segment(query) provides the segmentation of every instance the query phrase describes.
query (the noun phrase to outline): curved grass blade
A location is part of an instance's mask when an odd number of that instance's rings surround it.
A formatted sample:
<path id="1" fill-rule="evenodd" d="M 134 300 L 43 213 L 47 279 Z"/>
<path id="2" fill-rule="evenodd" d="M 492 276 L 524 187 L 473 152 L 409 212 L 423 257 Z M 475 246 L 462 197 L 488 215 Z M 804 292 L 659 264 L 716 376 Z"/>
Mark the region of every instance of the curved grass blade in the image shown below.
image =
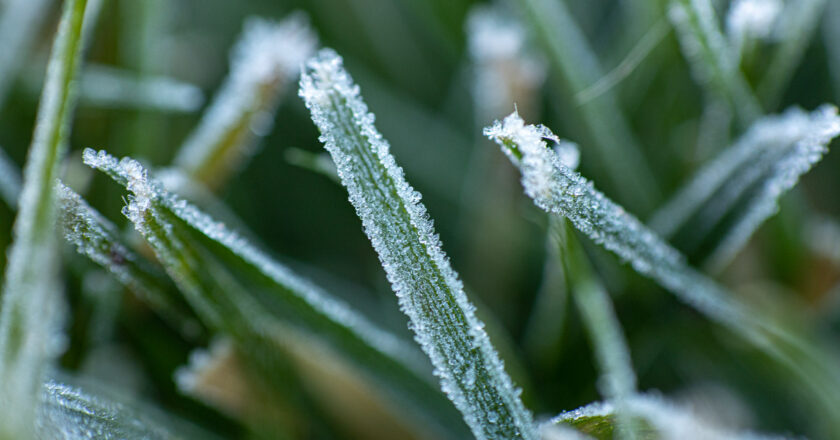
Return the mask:
<path id="1" fill-rule="evenodd" d="M 19 169 L 4 152 L 0 147 L 0 196 L 10 208 L 16 208 L 21 189 L 22 183 Z"/>
<path id="2" fill-rule="evenodd" d="M 146 405 L 123 396 L 98 384 L 73 378 L 61 374 L 56 377 L 48 379 L 43 387 L 41 403 L 39 407 L 36 431 L 39 438 L 48 439 L 81 440 L 135 440 L 216 439 L 216 436 Z"/>
<path id="3" fill-rule="evenodd" d="M 398 402 L 411 408 L 416 416 L 442 437 L 462 437 L 464 429 L 440 392 L 436 390 L 424 366 L 422 356 L 400 339 L 378 328 L 351 308 L 274 261 L 248 241 L 178 197 L 164 190 L 158 182 L 147 177 L 145 169 L 136 161 L 126 158 L 120 161 L 104 152 L 97 153 L 89 149 L 84 154 L 85 163 L 104 172 L 133 192 L 123 212 L 154 249 L 157 256 L 198 314 L 208 325 L 233 337 L 246 354 L 265 357 L 277 356 L 278 351 L 301 357 L 313 351 L 312 345 L 323 346 L 337 353 L 367 380 L 381 386 L 380 390 Z"/>
<path id="4" fill-rule="evenodd" d="M 0 314 L 0 438 L 28 439 L 33 437 L 35 412 L 45 370 L 61 349 L 62 301 L 60 291 L 57 238 L 54 234 L 57 215 L 54 183 L 58 174 L 59 163 L 65 152 L 71 117 L 75 103 L 73 85 L 84 45 L 82 39 L 87 0 L 66 0 L 47 71 L 47 79 L 40 103 L 33 141 L 28 154 L 8 265 L 5 276 Z"/>
<path id="5" fill-rule="evenodd" d="M 832 353 L 824 348 L 816 346 L 768 316 L 759 315 L 725 289 L 687 265 L 683 256 L 634 217 L 594 188 L 591 182 L 566 167 L 560 158 L 547 147 L 545 139 L 556 138 L 546 127 L 528 125 L 514 112 L 502 121 L 485 129 L 485 134 L 499 144 L 512 162 L 522 172 L 522 181 L 526 194 L 543 210 L 569 219 L 575 227 L 597 243 L 631 264 L 636 271 L 654 280 L 709 318 L 723 325 L 769 356 L 801 380 L 821 403 L 813 405 L 824 413 L 824 419 L 834 433 L 840 433 L 840 424 L 837 423 L 840 383 Z"/>
<path id="6" fill-rule="evenodd" d="M 669 10 L 669 16 L 675 28 L 677 29 L 684 55 L 691 65 L 695 77 L 700 84 L 708 87 L 710 95 L 725 100 L 743 127 L 747 127 L 762 114 L 761 107 L 740 70 L 737 61 L 732 57 L 727 40 L 720 30 L 715 12 L 710 0 L 672 0 Z"/>
<path id="7" fill-rule="evenodd" d="M 703 168 L 654 215 L 649 223 L 652 228 L 673 242 L 683 251 L 714 269 L 720 269 L 739 251 L 761 223 L 777 211 L 779 198 L 796 184 L 799 178 L 821 159 L 832 139 L 840 133 L 840 121 L 833 107 L 824 106 L 810 113 L 797 108 L 790 109 L 781 115 L 764 117 L 758 121 L 731 147 L 721 153 Z"/>
<path id="8" fill-rule="evenodd" d="M 258 140 L 269 132 L 273 124 L 274 113 L 282 96 L 299 73 L 300 66 L 315 50 L 317 39 L 308 26 L 303 16 L 295 14 L 278 23 L 257 19 L 247 21 L 242 35 L 231 53 L 231 72 L 198 126 L 185 142 L 175 160 L 175 164 L 210 188 L 217 188 L 251 156 Z"/>
<path id="9" fill-rule="evenodd" d="M 609 188 L 619 194 L 623 201 L 639 212 L 648 212 L 653 208 L 659 193 L 651 171 L 627 121 L 621 111 L 615 93 L 606 89 L 596 97 L 579 106 L 578 110 L 593 142 L 593 146 L 598 157 L 598 165 L 605 170 L 605 179 L 609 179 Z M 554 71 L 562 78 L 564 89 L 574 96 L 588 89 L 593 81 L 604 76 L 598 60 L 563 2 L 558 0 L 518 0 L 520 7 L 546 53 Z"/>
<path id="10" fill-rule="evenodd" d="M 300 94 L 304 99 L 335 163 L 342 181 L 391 282 L 403 310 L 408 316 L 417 341 L 432 361 L 444 391 L 462 413 L 476 438 L 536 438 L 531 416 L 519 399 L 519 392 L 512 383 L 463 289 L 462 284 L 446 259 L 419 195 L 404 179 L 402 170 L 389 153 L 389 146 L 373 125 L 373 117 L 360 97 L 358 88 L 343 68 L 341 58 L 331 50 L 324 50 L 309 62 L 302 76 Z"/>

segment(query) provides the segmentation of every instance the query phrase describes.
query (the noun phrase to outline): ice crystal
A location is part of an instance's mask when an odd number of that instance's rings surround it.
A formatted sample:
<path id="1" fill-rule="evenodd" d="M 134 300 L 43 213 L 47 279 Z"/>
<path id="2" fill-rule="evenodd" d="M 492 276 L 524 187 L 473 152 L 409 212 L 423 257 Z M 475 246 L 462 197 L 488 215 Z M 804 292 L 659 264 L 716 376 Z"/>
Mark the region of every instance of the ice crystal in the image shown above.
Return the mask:
<path id="1" fill-rule="evenodd" d="M 374 117 L 360 96 L 360 91 L 343 67 L 342 59 L 332 50 L 326 49 L 308 62 L 301 78 L 300 93 L 321 133 L 321 139 L 332 156 L 341 179 L 387 274 L 403 311 L 408 315 L 415 338 L 431 360 L 444 391 L 459 410 L 477 438 L 536 438 L 531 416 L 519 399 L 519 393 L 510 379 L 464 291 L 462 284 L 445 255 L 419 194 L 406 182 L 402 171 L 389 151 L 389 145 L 373 125 Z"/>

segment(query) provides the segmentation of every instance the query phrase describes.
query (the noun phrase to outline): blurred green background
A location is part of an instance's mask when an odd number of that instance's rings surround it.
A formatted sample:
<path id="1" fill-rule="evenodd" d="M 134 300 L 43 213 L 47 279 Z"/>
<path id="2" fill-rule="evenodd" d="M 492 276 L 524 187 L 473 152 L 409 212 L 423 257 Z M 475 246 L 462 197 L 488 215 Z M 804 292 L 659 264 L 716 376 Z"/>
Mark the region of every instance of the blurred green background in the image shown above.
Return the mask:
<path id="1" fill-rule="evenodd" d="M 561 334 L 539 335 L 528 331 L 538 293 L 553 269 L 546 261 L 546 217 L 522 193 L 517 173 L 481 134 L 483 124 L 472 95 L 475 75 L 468 52 L 465 19 L 474 2 L 459 0 L 239 0 L 105 0 L 86 60 L 91 63 L 116 67 L 142 75 L 162 75 L 199 86 L 208 103 L 228 71 L 228 53 L 248 16 L 280 19 L 294 10 L 305 11 L 322 44 L 341 53 L 409 182 L 422 194 L 447 253 L 485 315 L 497 318 L 521 362 L 507 361 L 510 369 L 520 368 L 528 374 L 512 373 L 525 389 L 526 404 L 539 415 L 552 415 L 599 399 L 592 353 L 578 317 L 561 294 L 553 321 Z M 255 157 L 218 195 L 273 254 L 335 290 L 377 322 L 409 336 L 383 272 L 342 187 L 327 178 L 289 163 L 285 152 L 292 147 L 318 153 L 323 151 L 314 126 L 293 85 L 280 104 L 273 128 Z M 767 361 L 654 284 L 634 274 L 613 257 L 591 246 L 588 250 L 611 294 L 628 339 L 641 390 L 658 390 L 736 426 L 777 432 L 812 433 L 800 391 Z M 811 231 L 805 212 L 818 212 L 830 218 L 840 217 L 840 153 L 832 150 L 782 203 L 782 212 L 765 224 L 719 279 L 743 295 L 801 312 L 836 337 L 840 335 L 839 262 L 815 251 L 808 238 Z M 64 367 L 109 378 L 174 412 L 225 435 L 244 435 L 238 423 L 178 394 L 170 378 L 175 368 L 185 363 L 195 342 L 183 340 L 127 295 L 106 344 L 98 344 L 90 323 L 107 308 L 101 297 L 119 292 L 92 293 L 91 281 L 67 269 L 67 294 L 73 308 L 70 349 L 61 361 Z M 705 101 L 671 29 L 632 73 L 614 88 L 654 174 L 661 204 L 711 156 L 697 145 Z M 117 156 L 131 155 L 153 166 L 167 166 L 202 113 L 102 106 L 82 100 L 74 116 L 67 178 L 106 216 L 123 227 L 121 189 L 80 165 L 80 150 L 86 147 L 102 148 Z M 45 63 L 60 9 L 58 1 L 53 2 L 0 109 L 0 145 L 19 166 L 23 163 L 31 137 Z M 665 2 L 649 0 L 657 16 L 637 30 L 631 26 L 630 1 L 565 0 L 607 72 L 618 64 L 650 27 L 665 16 Z M 838 45 L 820 23 L 778 105 L 764 106 L 772 114 L 795 104 L 809 110 L 840 97 L 840 72 L 832 71 L 831 44 Z M 525 119 L 546 124 L 561 137 L 581 144 L 582 170 L 603 192 L 621 202 L 613 187 L 598 183 L 602 172 L 587 146 L 591 141 L 575 116 L 580 105 L 550 70 Z M 764 76 L 775 42 L 760 46 L 743 70 L 753 86 Z M 0 248 L 9 242 L 13 211 L 0 204 Z M 475 159 L 480 156 L 490 171 L 476 178 Z M 317 434 L 327 436 L 344 436 L 341 426 Z M 68 266 L 88 264 L 69 252 Z M 337 421 L 315 414 L 327 426 Z M 539 343 L 543 337 L 554 342 L 546 348 Z M 717 1 L 722 16 L 728 2 Z M 634 212 L 645 220 L 651 212 Z"/>

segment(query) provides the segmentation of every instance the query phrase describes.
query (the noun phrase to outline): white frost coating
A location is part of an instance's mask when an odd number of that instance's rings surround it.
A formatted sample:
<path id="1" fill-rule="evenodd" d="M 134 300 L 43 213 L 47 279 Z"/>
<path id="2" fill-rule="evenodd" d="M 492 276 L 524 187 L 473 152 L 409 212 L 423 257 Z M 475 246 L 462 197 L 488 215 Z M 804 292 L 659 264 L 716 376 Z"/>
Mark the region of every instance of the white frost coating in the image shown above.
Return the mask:
<path id="1" fill-rule="evenodd" d="M 224 176 L 215 174 L 226 173 L 234 169 L 251 154 L 256 141 L 267 134 L 273 124 L 274 112 L 282 93 L 298 74 L 301 64 L 314 53 L 317 45 L 317 38 L 309 27 L 304 15 L 296 12 L 280 23 L 256 18 L 247 20 L 242 36 L 230 53 L 230 74 L 196 129 L 187 139 L 175 159 L 175 163 L 203 181 L 224 180 Z"/>
<path id="2" fill-rule="evenodd" d="M 341 179 L 387 274 L 403 311 L 408 315 L 415 338 L 431 360 L 443 390 L 461 412 L 474 435 L 480 439 L 536 438 L 531 416 L 519 399 L 520 390 L 514 387 L 471 304 L 464 293 L 462 284 L 448 262 L 419 194 L 406 182 L 402 171 L 389 151 L 389 145 L 373 125 L 374 118 L 361 98 L 359 90 L 343 67 L 342 59 L 331 50 L 325 49 L 308 62 L 302 75 L 300 93 L 321 133 L 321 139 L 332 156 Z"/>
<path id="3" fill-rule="evenodd" d="M 422 376 L 422 360 L 418 363 L 414 351 L 405 349 L 399 339 L 375 326 L 342 302 L 331 297 L 316 286 L 292 273 L 289 269 L 276 262 L 222 223 L 216 221 L 189 203 L 175 195 L 163 190 L 158 182 L 147 177 L 147 173 L 137 161 L 129 158 L 117 159 L 103 151 L 96 152 L 87 148 L 83 154 L 84 163 L 105 172 L 130 188 L 146 195 L 142 197 L 136 193 L 129 196 L 129 204 L 124 210 L 127 216 L 137 216 L 135 225 L 141 233 L 145 225 L 144 216 L 147 211 L 164 207 L 177 217 L 212 240 L 217 242 L 254 267 L 278 284 L 288 289 L 292 294 L 297 295 L 318 312 L 354 332 L 376 349 L 392 358 L 402 360 L 409 369 Z"/>
<path id="4" fill-rule="evenodd" d="M 748 125 L 761 114 L 761 106 L 753 94 L 748 83 L 740 71 L 737 60 L 733 58 L 729 44 L 719 28 L 716 15 L 710 0 L 677 0 L 670 3 L 668 15 L 676 30 L 683 53 L 690 65 L 693 75 L 698 82 L 709 88 L 711 93 L 725 99 L 731 108 L 733 114 L 737 115 L 742 125 Z"/>
<path id="5" fill-rule="evenodd" d="M 809 113 L 797 108 L 790 109 L 781 115 L 764 117 L 756 122 L 733 146 L 726 150 L 704 167 L 654 215 L 649 223 L 654 230 L 667 237 L 674 234 L 694 216 L 702 215 L 703 223 L 710 228 L 737 204 L 744 193 L 757 187 L 761 190 L 749 200 L 745 209 L 746 214 L 730 227 L 726 235 L 711 259 L 723 264 L 738 251 L 761 223 L 775 212 L 778 198 L 793 186 L 798 178 L 820 159 L 831 139 L 839 134 L 840 120 L 832 106 L 823 106 L 813 112 Z M 709 231 L 699 231 L 695 234 L 704 234 Z"/>
<path id="6" fill-rule="evenodd" d="M 214 438 L 184 422 L 174 420 L 168 415 L 139 404 L 125 401 L 111 396 L 98 395 L 78 387 L 50 379 L 45 383 L 36 426 L 37 438 L 68 440 L 154 440 L 200 438 Z"/>
<path id="7" fill-rule="evenodd" d="M 722 267 L 738 252 L 761 224 L 778 210 L 778 201 L 781 196 L 795 186 L 801 176 L 820 160 L 827 151 L 827 146 L 840 132 L 840 119 L 834 106 L 822 106 L 809 115 L 797 109 L 789 111 L 786 116 L 793 120 L 800 119 L 799 128 L 803 130 L 802 137 L 783 151 L 770 166 L 769 170 L 759 183 L 758 191 L 749 201 L 746 212 L 726 234 L 709 260 L 717 268 Z"/>
<path id="8" fill-rule="evenodd" d="M 546 66 L 543 60 L 528 50 L 526 33 L 520 23 L 514 20 L 511 14 L 503 12 L 498 5 L 491 6 L 481 5 L 471 9 L 467 18 L 467 32 L 469 53 L 475 69 L 475 81 L 473 85 L 473 93 L 478 109 L 481 113 L 480 121 L 496 117 L 516 102 L 525 105 L 534 104 L 534 92 L 540 87 L 546 76 Z"/>
<path id="9" fill-rule="evenodd" d="M 0 148 L 0 195 L 9 207 L 16 207 L 21 188 L 21 179 L 20 172 L 16 165 L 7 157 L 4 151 Z"/>
<path id="10" fill-rule="evenodd" d="M 741 41 L 736 39 L 750 38 L 761 39 L 767 38 L 773 30 L 776 21 L 783 7 L 783 3 L 779 0 L 736 0 L 730 6 L 726 19 L 726 28 L 730 39 L 736 38 L 733 44 Z"/>
<path id="11" fill-rule="evenodd" d="M 576 228 L 632 265 L 635 270 L 657 281 L 684 301 L 716 320 L 739 331 L 749 338 L 758 336 L 755 331 L 760 322 L 754 319 L 720 287 L 685 264 L 683 256 L 623 209 L 594 188 L 591 182 L 566 167 L 548 147 L 543 139 L 550 133 L 544 126 L 525 125 L 517 113 L 513 113 L 503 120 L 485 129 L 485 135 L 497 142 L 520 170 L 526 194 L 534 200 L 535 204 L 546 211 L 564 216 L 572 222 Z"/>
<path id="12" fill-rule="evenodd" d="M 666 439 L 696 440 L 727 439 L 752 440 L 782 438 L 784 437 L 767 436 L 749 432 L 734 432 L 715 425 L 698 417 L 691 409 L 678 406 L 656 395 L 637 395 L 627 400 L 627 408 L 635 417 L 640 417 L 650 424 L 661 438 Z M 562 413 L 543 424 L 542 429 L 555 425 L 561 426 L 594 417 L 605 417 L 612 418 L 615 414 L 615 406 L 609 402 L 597 402 L 573 410 Z"/>

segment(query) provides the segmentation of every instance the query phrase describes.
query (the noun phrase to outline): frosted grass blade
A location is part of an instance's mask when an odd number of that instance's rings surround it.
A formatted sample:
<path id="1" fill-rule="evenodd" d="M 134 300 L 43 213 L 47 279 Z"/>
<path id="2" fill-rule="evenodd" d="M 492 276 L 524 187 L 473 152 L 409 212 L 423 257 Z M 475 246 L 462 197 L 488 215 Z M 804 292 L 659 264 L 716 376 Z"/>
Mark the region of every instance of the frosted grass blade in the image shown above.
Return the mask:
<path id="1" fill-rule="evenodd" d="M 543 210 L 567 218 L 579 230 L 595 242 L 631 264 L 636 271 L 654 280 L 709 318 L 723 325 L 772 358 L 802 381 L 815 396 L 824 403 L 814 405 L 817 410 L 824 411 L 824 419 L 834 432 L 840 432 L 840 427 L 837 423 L 838 394 L 834 390 L 840 390 L 840 378 L 832 365 L 836 362 L 830 352 L 793 333 L 770 317 L 760 315 L 716 283 L 687 265 L 683 256 L 635 218 L 594 188 L 591 182 L 566 167 L 560 158 L 547 145 L 545 139 L 558 139 L 544 126 L 525 125 L 519 114 L 514 113 L 485 130 L 485 134 L 499 144 L 512 162 L 522 172 L 522 183 L 526 193 Z"/>
<path id="2" fill-rule="evenodd" d="M 819 161 L 833 138 L 840 134 L 840 121 L 834 108 L 826 105 L 810 113 L 797 108 L 790 109 L 781 115 L 764 117 L 756 122 L 736 143 L 705 166 L 651 218 L 650 226 L 665 237 L 672 237 L 672 241 L 690 255 L 699 255 L 712 269 L 720 269 L 737 253 L 762 222 L 776 212 L 779 198 L 796 184 L 798 178 Z"/>
<path id="3" fill-rule="evenodd" d="M 147 177 L 147 171 L 137 162 L 127 157 L 119 161 L 106 153 L 87 149 L 83 156 L 85 163 L 106 173 L 132 193 L 123 211 L 155 251 L 157 256 L 195 310 L 206 324 L 233 337 L 246 354 L 271 357 L 282 351 L 301 357 L 312 352 L 312 346 L 324 347 L 338 354 L 366 379 L 397 402 L 411 408 L 427 429 L 434 429 L 442 437 L 463 437 L 464 429 L 442 395 L 434 386 L 421 355 L 405 342 L 377 327 L 353 309 L 273 260 L 244 238 L 175 195 L 163 190 L 159 182 Z M 248 350 L 255 345 L 263 350 Z"/>
<path id="4" fill-rule="evenodd" d="M 776 50 L 769 65 L 763 70 L 765 73 L 757 88 L 758 93 L 767 108 L 774 108 L 779 105 L 780 100 L 802 59 L 817 29 L 826 7 L 826 0 L 801 0 L 794 2 L 785 2 L 785 6 L 777 23 L 777 27 L 774 37 L 780 41 L 780 46 Z"/>
<path id="5" fill-rule="evenodd" d="M 627 205 L 642 213 L 652 210 L 658 197 L 658 190 L 649 166 L 626 120 L 612 91 L 608 90 L 577 108 L 593 142 L 592 146 L 597 155 L 598 165 L 604 169 L 604 178 L 608 180 L 609 188 L 617 193 Z M 558 0 L 518 0 L 520 8 L 541 44 L 554 71 L 563 80 L 563 89 L 574 95 L 588 89 L 593 81 L 604 76 L 598 60 L 563 2 Z"/>
<path id="6" fill-rule="evenodd" d="M 135 253 L 119 240 L 119 233 L 114 225 L 93 208 L 75 192 L 60 182 L 57 187 L 60 210 L 59 224 L 68 243 L 74 246 L 77 252 L 104 268 L 118 281 L 141 299 L 146 302 L 174 328 L 183 331 L 193 321 L 183 309 L 181 304 L 174 300 L 168 292 L 173 288 L 163 275 L 157 272 L 151 264 Z"/>
<path id="7" fill-rule="evenodd" d="M 731 3 L 726 18 L 726 36 L 731 46 L 733 60 L 737 65 L 744 57 L 744 52 L 752 52 L 756 40 L 767 40 L 771 34 L 783 8 L 782 0 L 736 0 Z"/>
<path id="8" fill-rule="evenodd" d="M 216 436 L 153 408 L 149 405 L 143 404 L 106 388 L 101 384 L 73 378 L 63 374 L 47 380 L 43 388 L 41 403 L 38 410 L 38 417 L 36 430 L 38 438 L 49 439 L 80 440 L 135 440 L 216 439 Z"/>
<path id="9" fill-rule="evenodd" d="M 672 0 L 669 10 L 669 16 L 678 33 L 683 53 L 691 65 L 694 76 L 699 83 L 708 89 L 708 93 L 726 101 L 742 126 L 747 127 L 762 114 L 761 107 L 740 70 L 737 61 L 732 57 L 727 40 L 720 30 L 715 12 L 710 0 Z"/>
<path id="10" fill-rule="evenodd" d="M 16 208 L 21 189 L 21 179 L 20 172 L 18 168 L 5 153 L 0 147 L 0 196 L 10 208 Z"/>
<path id="11" fill-rule="evenodd" d="M 627 344 L 620 324 L 616 315 L 609 295 L 594 273 L 591 265 L 566 220 L 551 219 L 550 234 L 555 245 L 559 247 L 568 278 L 569 289 L 580 313 L 590 339 L 601 374 L 599 381 L 599 390 L 606 399 L 614 403 L 617 408 L 616 415 L 620 438 L 628 439 L 637 438 L 639 433 L 628 411 L 628 400 L 636 393 L 636 378 Z"/>
<path id="12" fill-rule="evenodd" d="M 217 188 L 225 182 L 230 174 L 236 171 L 253 152 L 256 142 L 269 132 L 273 124 L 275 110 L 284 93 L 299 74 L 300 65 L 315 51 L 317 40 L 302 15 L 294 14 L 281 22 L 276 23 L 260 19 L 251 19 L 247 21 L 242 35 L 231 53 L 231 72 L 198 126 L 185 142 L 175 159 L 175 164 L 209 187 Z"/>
<path id="13" fill-rule="evenodd" d="M 64 155 L 74 104 L 73 80 L 77 72 L 83 47 L 82 35 L 87 2 L 83 0 L 67 0 L 64 6 L 47 73 L 47 79 L 40 103 L 35 130 L 26 165 L 11 249 L 3 285 L 2 306 L 0 313 L 0 439 L 32 439 L 36 407 L 46 368 L 61 351 L 62 337 L 63 304 L 60 291 L 57 238 L 54 234 L 57 214 L 54 183 L 58 174 L 59 162 Z"/>
<path id="14" fill-rule="evenodd" d="M 402 170 L 389 152 L 389 146 L 373 125 L 374 118 L 359 95 L 359 90 L 343 67 L 341 58 L 331 50 L 322 50 L 317 57 L 309 61 L 302 76 L 300 92 L 312 114 L 312 118 L 322 134 L 321 138 L 334 160 L 343 184 L 348 188 L 350 199 L 363 223 L 365 231 L 377 252 L 402 308 L 408 316 L 416 339 L 431 360 L 444 391 L 462 413 L 476 438 L 536 438 L 530 414 L 519 399 L 519 391 L 515 389 L 463 289 L 461 282 L 447 261 L 418 193 L 405 181 Z"/>
<path id="15" fill-rule="evenodd" d="M 676 439 L 682 438 L 697 439 L 731 439 L 752 440 L 782 438 L 775 436 L 767 436 L 745 431 L 732 431 L 721 427 L 700 418 L 688 408 L 678 406 L 656 395 L 637 395 L 628 400 L 628 407 L 633 416 L 639 420 L 641 438 L 653 438 Z M 552 425 L 570 426 L 596 438 L 611 438 L 615 427 L 615 405 L 610 402 L 596 402 L 574 410 L 562 413 L 542 425 L 542 429 Z"/>

